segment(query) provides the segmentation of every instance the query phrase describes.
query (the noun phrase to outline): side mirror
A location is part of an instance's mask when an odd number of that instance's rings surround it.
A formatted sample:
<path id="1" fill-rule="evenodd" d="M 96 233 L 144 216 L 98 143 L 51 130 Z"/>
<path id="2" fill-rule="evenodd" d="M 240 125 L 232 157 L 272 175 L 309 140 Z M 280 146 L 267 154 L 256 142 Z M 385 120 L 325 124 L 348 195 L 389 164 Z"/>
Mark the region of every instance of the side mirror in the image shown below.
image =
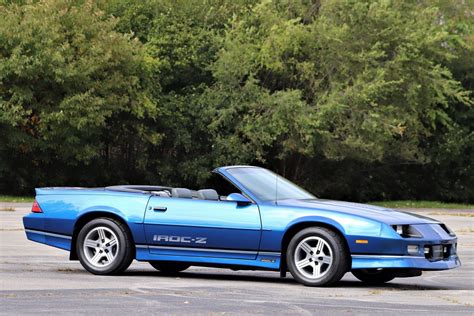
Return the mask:
<path id="1" fill-rule="evenodd" d="M 232 201 L 237 202 L 238 205 L 247 205 L 252 203 L 250 200 L 241 194 L 239 193 L 231 193 L 231 194 L 227 196 L 227 201 Z"/>

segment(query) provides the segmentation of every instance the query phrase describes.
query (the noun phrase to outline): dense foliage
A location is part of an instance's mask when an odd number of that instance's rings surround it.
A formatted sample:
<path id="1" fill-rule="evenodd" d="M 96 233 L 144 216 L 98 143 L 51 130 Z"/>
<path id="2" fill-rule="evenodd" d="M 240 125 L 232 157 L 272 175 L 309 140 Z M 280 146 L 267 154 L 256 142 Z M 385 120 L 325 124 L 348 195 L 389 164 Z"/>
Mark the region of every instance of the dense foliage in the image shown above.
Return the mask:
<path id="1" fill-rule="evenodd" d="M 297 1 L 152 0 L 74 1 L 4 1 L 0 9 L 0 193 L 30 193 L 35 186 L 63 185 L 88 186 L 122 183 L 155 183 L 196 187 L 205 185 L 211 169 L 219 165 L 248 164 L 260 165 L 273 169 L 323 197 L 364 201 L 379 199 L 438 199 L 448 201 L 474 201 L 474 34 L 474 6 L 468 1 L 313 0 Z"/>

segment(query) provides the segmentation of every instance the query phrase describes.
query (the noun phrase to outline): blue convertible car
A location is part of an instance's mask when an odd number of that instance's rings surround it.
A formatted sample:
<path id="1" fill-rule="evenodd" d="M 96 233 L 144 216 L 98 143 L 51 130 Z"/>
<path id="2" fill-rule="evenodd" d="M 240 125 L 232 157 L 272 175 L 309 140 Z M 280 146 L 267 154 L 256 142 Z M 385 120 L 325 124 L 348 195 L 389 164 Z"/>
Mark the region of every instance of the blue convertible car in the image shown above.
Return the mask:
<path id="1" fill-rule="evenodd" d="M 24 217 L 24 225 L 28 239 L 70 251 L 70 259 L 79 260 L 85 269 L 95 274 L 116 274 L 126 270 L 133 260 L 146 261 L 163 273 L 177 273 L 191 266 L 226 267 L 233 269 L 257 269 L 279 271 L 283 278 L 288 270 L 298 282 L 311 286 L 330 285 L 340 280 L 349 270 L 359 279 L 370 284 L 387 282 L 396 277 L 420 276 L 423 270 L 444 270 L 461 266 L 456 251 L 457 239 L 454 233 L 444 224 L 432 219 L 404 212 L 373 206 L 319 199 L 287 180 L 266 169 L 249 166 L 229 166 L 214 169 L 216 179 L 212 189 L 194 190 L 161 186 L 115 186 L 103 188 L 38 188 L 31 213 Z"/>

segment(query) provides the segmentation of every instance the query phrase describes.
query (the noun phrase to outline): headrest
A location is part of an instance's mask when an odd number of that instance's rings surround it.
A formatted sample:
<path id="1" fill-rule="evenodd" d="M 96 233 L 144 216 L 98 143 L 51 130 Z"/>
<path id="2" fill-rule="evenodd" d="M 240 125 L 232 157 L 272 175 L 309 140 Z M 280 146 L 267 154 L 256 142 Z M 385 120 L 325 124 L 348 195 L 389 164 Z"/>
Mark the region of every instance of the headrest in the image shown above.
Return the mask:
<path id="1" fill-rule="evenodd" d="M 170 195 L 168 191 L 152 191 L 149 193 L 151 193 L 157 196 L 164 197 L 170 197 Z"/>
<path id="2" fill-rule="evenodd" d="M 191 199 L 192 198 L 192 194 L 190 190 L 185 188 L 173 188 L 171 193 L 172 195 L 172 197 L 179 198 L 187 198 Z"/>
<path id="3" fill-rule="evenodd" d="M 202 189 L 197 192 L 197 194 L 199 199 L 210 200 L 217 200 L 219 199 L 219 195 L 218 194 L 215 190 L 211 189 Z"/>

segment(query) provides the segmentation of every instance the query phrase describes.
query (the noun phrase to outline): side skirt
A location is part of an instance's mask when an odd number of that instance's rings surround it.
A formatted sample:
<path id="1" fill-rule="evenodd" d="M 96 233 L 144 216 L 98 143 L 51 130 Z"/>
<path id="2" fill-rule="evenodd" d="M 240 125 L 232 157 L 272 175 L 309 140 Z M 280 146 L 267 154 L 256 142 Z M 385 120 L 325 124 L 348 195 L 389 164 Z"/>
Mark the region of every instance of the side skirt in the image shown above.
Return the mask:
<path id="1" fill-rule="evenodd" d="M 280 268 L 280 252 L 268 252 L 246 251 L 222 249 L 182 248 L 184 247 L 158 247 L 162 250 L 161 253 L 155 250 L 159 249 L 155 246 L 141 245 L 135 245 L 136 249 L 136 259 L 139 261 L 173 261 L 188 262 L 199 266 L 222 267 L 241 269 L 269 270 L 278 271 Z M 232 258 L 228 256 L 233 253 L 240 255 L 243 253 L 251 255 L 251 259 Z M 150 247 L 153 247 L 153 253 L 150 252 Z"/>

